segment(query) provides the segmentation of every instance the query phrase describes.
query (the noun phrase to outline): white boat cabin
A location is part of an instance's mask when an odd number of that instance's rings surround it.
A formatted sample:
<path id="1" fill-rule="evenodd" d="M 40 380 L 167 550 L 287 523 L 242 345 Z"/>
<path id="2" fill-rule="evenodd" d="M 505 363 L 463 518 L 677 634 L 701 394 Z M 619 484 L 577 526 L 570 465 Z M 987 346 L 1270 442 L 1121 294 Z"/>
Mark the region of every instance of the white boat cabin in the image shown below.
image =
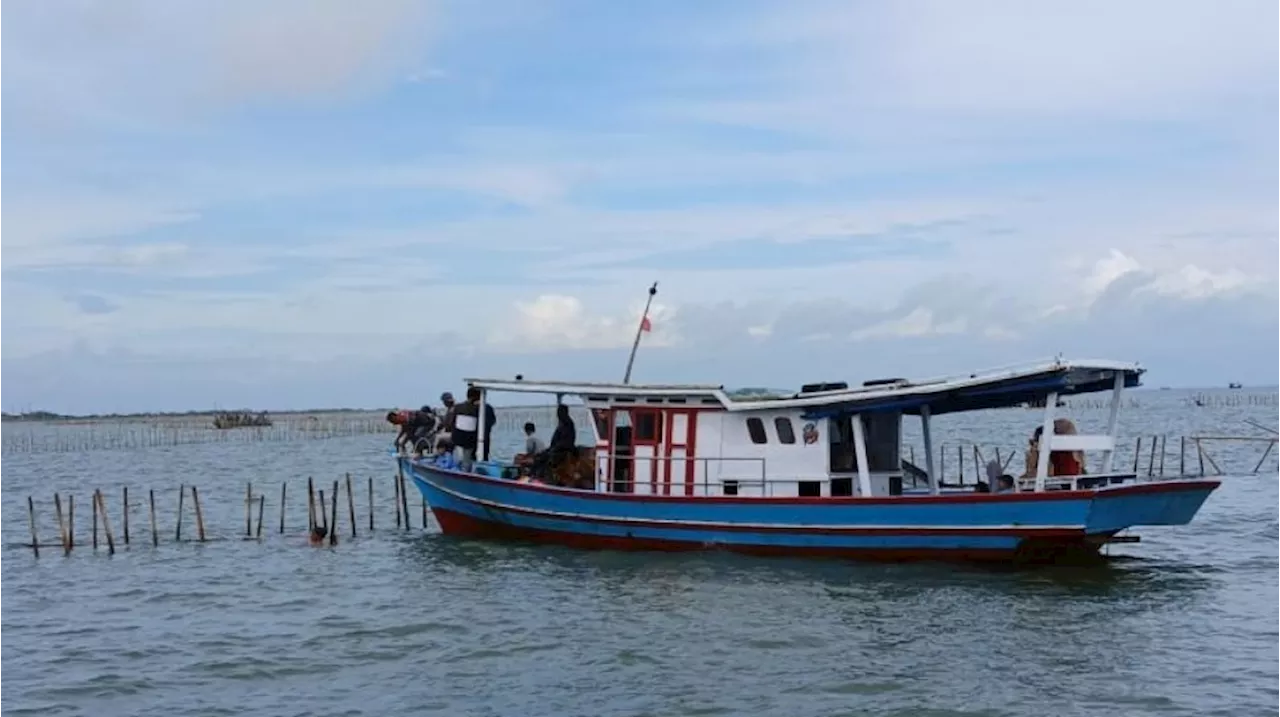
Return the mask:
<path id="1" fill-rule="evenodd" d="M 941 489 L 934 467 L 930 417 L 949 413 L 1044 402 L 1044 420 L 1035 479 L 1018 483 L 1014 490 L 1039 490 L 1074 486 L 1075 477 L 1048 477 L 1050 451 L 1100 451 L 1104 454 L 1102 475 L 1088 476 L 1093 481 L 1110 477 L 1121 391 L 1138 385 L 1143 370 L 1134 365 L 1107 361 L 1069 362 L 1060 360 L 1044 365 L 920 381 L 901 379 L 870 381 L 854 388 L 842 383 L 809 385 L 794 393 L 728 391 L 717 385 L 644 385 L 515 380 L 467 379 L 487 396 L 488 391 L 577 395 L 592 413 L 596 454 L 596 491 L 651 495 L 809 497 L 902 495 L 914 472 L 936 495 Z M 1055 413 L 1059 397 L 1098 391 L 1113 393 L 1107 435 L 1054 435 Z M 902 459 L 903 418 L 921 420 L 926 466 L 916 467 Z"/>

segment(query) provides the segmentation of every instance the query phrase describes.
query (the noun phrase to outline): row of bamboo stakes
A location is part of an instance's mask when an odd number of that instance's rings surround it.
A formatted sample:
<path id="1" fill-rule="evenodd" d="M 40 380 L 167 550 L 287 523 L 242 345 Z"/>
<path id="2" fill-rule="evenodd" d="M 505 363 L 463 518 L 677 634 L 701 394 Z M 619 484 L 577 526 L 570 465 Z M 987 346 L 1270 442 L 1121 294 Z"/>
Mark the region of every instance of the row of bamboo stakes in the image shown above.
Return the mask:
<path id="1" fill-rule="evenodd" d="M 1257 475 L 1278 444 L 1277 438 L 1265 436 L 1179 436 L 1178 441 L 1178 476 L 1200 475 L 1223 475 L 1224 472 L 1205 446 L 1205 442 L 1245 442 L 1267 445 L 1250 472 Z M 1149 477 L 1164 477 L 1168 452 L 1168 435 L 1154 435 L 1149 437 L 1138 436 L 1135 440 L 1131 471 L 1136 474 L 1144 473 Z M 971 458 L 974 480 L 985 480 L 986 459 L 982 447 L 976 444 L 954 445 L 955 462 L 958 484 L 965 485 L 965 463 Z M 999 447 L 994 447 L 994 457 L 1003 472 L 1008 472 L 1010 464 L 1022 453 L 1013 449 L 1004 455 Z M 950 447 L 944 444 L 938 450 L 938 473 L 946 480 Z M 924 467 L 917 463 L 913 445 L 908 447 L 907 460 L 919 467 Z M 1188 446 L 1196 462 L 1194 474 L 1188 472 Z M 1121 465 L 1118 461 L 1114 465 L 1118 471 Z M 966 457 L 966 448 L 972 453 Z M 1149 451 L 1144 451 L 1144 447 L 1149 445 Z M 1142 462 L 1145 452 L 1147 460 Z"/>
<path id="2" fill-rule="evenodd" d="M 345 482 L 348 522 L 352 539 L 359 536 L 354 484 L 350 473 L 343 480 L 334 480 L 327 498 L 324 488 L 318 488 L 312 477 L 307 478 L 308 504 L 308 536 L 318 526 L 325 529 L 328 543 L 336 546 L 339 520 L 340 487 Z M 101 490 L 94 490 L 91 499 L 92 516 L 91 543 L 93 550 L 99 549 L 101 535 L 109 555 L 114 555 L 117 543 L 105 497 Z M 209 542 L 199 490 L 196 486 L 180 485 L 179 490 L 173 542 L 183 542 L 184 506 L 189 489 L 195 519 L 196 540 L 201 543 Z M 60 492 L 53 495 L 54 510 L 59 533 L 59 543 L 64 555 L 69 555 L 76 545 L 75 524 L 75 495 L 67 495 L 65 507 Z M 255 497 L 252 483 L 247 483 L 245 498 L 245 539 L 262 540 L 266 508 L 266 495 L 261 493 Z M 408 500 L 407 481 L 402 473 L 393 476 L 396 530 L 412 528 Z M 129 486 L 123 486 L 121 498 L 122 545 L 129 548 L 135 535 L 131 532 Z M 147 499 L 150 541 L 154 548 L 160 545 L 160 533 L 157 518 L 155 490 L 148 490 Z M 28 510 L 32 551 L 38 558 L 42 545 L 39 540 L 34 497 L 28 496 Z M 368 503 L 367 529 L 371 534 L 375 529 L 375 505 L 374 478 L 369 477 L 367 484 Z M 288 481 L 281 483 L 278 534 L 286 533 Z M 421 528 L 428 525 L 428 507 L 424 498 L 421 503 Z"/>

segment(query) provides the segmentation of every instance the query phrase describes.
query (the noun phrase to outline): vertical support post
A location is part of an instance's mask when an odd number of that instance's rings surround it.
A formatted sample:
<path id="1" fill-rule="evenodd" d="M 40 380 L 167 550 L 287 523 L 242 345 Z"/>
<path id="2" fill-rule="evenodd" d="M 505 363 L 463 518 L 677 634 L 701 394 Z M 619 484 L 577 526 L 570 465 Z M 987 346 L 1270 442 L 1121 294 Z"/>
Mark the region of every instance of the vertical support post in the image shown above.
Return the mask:
<path id="1" fill-rule="evenodd" d="M 1156 450 L 1159 440 L 1159 436 L 1155 435 L 1153 438 L 1149 457 L 1148 472 L 1148 477 L 1154 476 Z"/>
<path id="2" fill-rule="evenodd" d="M 859 493 L 861 497 L 871 497 L 871 492 L 864 431 L 861 414 L 854 414 L 851 421 L 853 432 L 855 452 L 858 468 Z"/>
<path id="3" fill-rule="evenodd" d="M 154 491 L 153 489 L 149 489 L 149 508 L 151 532 L 153 540 L 153 547 L 158 547 L 158 538 L 156 518 Z"/>
<path id="4" fill-rule="evenodd" d="M 91 496 L 92 533 L 92 546 L 95 551 L 98 547 L 98 523 L 97 494 L 96 490 Z"/>
<path id="5" fill-rule="evenodd" d="M 114 543 L 114 537 L 110 527 L 109 519 L 105 504 L 105 500 L 100 490 L 95 492 L 95 497 L 98 509 L 101 514 L 105 537 L 107 542 L 109 555 L 114 555 L 115 550 Z"/>
<path id="6" fill-rule="evenodd" d="M 37 534 L 37 530 L 34 513 L 34 507 L 33 496 L 28 496 L 28 506 L 29 520 L 33 552 L 35 557 L 39 558 L 39 547 Z"/>
<path id="7" fill-rule="evenodd" d="M 1206 475 L 1205 466 L 1205 457 L 1203 448 L 1200 440 L 1197 437 L 1195 440 L 1196 448 L 1198 455 L 1199 469 L 1199 473 L 1202 478 Z"/>
<path id="8" fill-rule="evenodd" d="M 282 481 L 280 508 L 279 533 L 283 535 L 285 527 L 286 504 L 287 488 L 287 481 Z"/>
<path id="9" fill-rule="evenodd" d="M 185 491 L 185 485 L 180 485 L 176 524 L 175 541 L 180 541 L 183 516 L 183 506 Z"/>
<path id="10" fill-rule="evenodd" d="M 338 526 L 337 520 L 338 510 L 338 503 L 339 481 L 335 479 L 333 483 L 333 488 L 331 504 L 331 518 L 329 536 L 329 541 L 330 545 L 335 545 L 337 541 L 336 535 Z"/>
<path id="11" fill-rule="evenodd" d="M 1037 467 L 1035 481 L 1035 491 L 1041 493 L 1044 489 L 1049 465 L 1050 453 L 1054 431 L 1054 422 L 1058 393 L 1052 391 L 1046 398 L 1045 411 L 1040 440 Z"/>
<path id="12" fill-rule="evenodd" d="M 957 445 L 958 482 L 960 485 L 964 485 L 964 462 L 963 445 Z"/>
<path id="13" fill-rule="evenodd" d="M 1135 445 L 1135 451 L 1132 472 L 1136 475 L 1138 471 L 1139 461 L 1142 443 L 1142 437 L 1138 435 Z"/>
<path id="14" fill-rule="evenodd" d="M 122 517 L 123 523 L 122 527 L 124 543 L 126 547 L 130 545 L 129 524 L 129 511 L 128 486 L 122 487 Z"/>
<path id="15" fill-rule="evenodd" d="M 198 495 L 198 489 L 194 484 L 191 488 L 197 523 L 198 538 L 201 543 L 206 542 L 206 537 L 201 504 Z"/>
<path id="16" fill-rule="evenodd" d="M 478 462 L 484 459 L 489 448 L 487 441 L 486 409 L 487 393 L 484 389 L 480 389 L 479 396 L 477 422 L 477 439 L 475 461 Z"/>
<path id="17" fill-rule="evenodd" d="M 313 478 L 309 476 L 307 484 L 308 486 L 308 525 L 307 529 L 309 535 L 313 532 L 317 524 L 315 500 L 315 491 Z"/>
<path id="18" fill-rule="evenodd" d="M 1107 428 L 1107 433 L 1112 442 L 1112 447 L 1104 452 L 1102 468 L 1102 474 L 1112 473 L 1113 462 L 1117 437 L 1118 417 L 1126 374 L 1122 371 L 1115 371 Z"/>
<path id="19" fill-rule="evenodd" d="M 1161 436 L 1160 456 L 1159 461 L 1158 474 L 1161 478 L 1164 476 L 1165 457 L 1167 452 L 1167 435 Z"/>
<path id="20" fill-rule="evenodd" d="M 355 510 L 352 483 L 350 474 L 348 472 L 345 477 L 347 497 L 348 499 L 349 515 L 351 527 L 352 538 L 357 538 L 357 533 L 356 512 Z"/>
<path id="21" fill-rule="evenodd" d="M 394 494 L 393 499 L 396 518 L 396 529 L 402 528 L 401 503 L 400 498 L 401 492 L 400 475 L 396 473 L 393 477 Z"/>
<path id="22" fill-rule="evenodd" d="M 74 518 L 74 494 L 68 494 L 68 503 L 68 551 L 74 548 L 75 541 Z"/>
<path id="23" fill-rule="evenodd" d="M 245 511 L 246 529 L 246 538 L 250 538 L 253 536 L 252 523 L 252 507 L 253 503 L 252 496 L 252 483 L 247 481 L 246 486 Z"/>
<path id="24" fill-rule="evenodd" d="M 260 494 L 259 499 L 258 523 L 256 536 L 258 540 L 261 540 L 262 534 L 264 513 L 265 511 L 265 494 Z"/>
<path id="25" fill-rule="evenodd" d="M 936 495 L 940 493 L 939 477 L 934 468 L 934 455 L 931 428 L 931 413 L 929 405 L 921 406 L 920 416 L 921 420 L 928 486 L 931 494 Z"/>
<path id="26" fill-rule="evenodd" d="M 1179 443 L 1180 450 L 1179 463 L 1179 473 L 1180 477 L 1186 475 L 1185 464 L 1185 449 L 1186 435 L 1181 435 Z"/>
<path id="27" fill-rule="evenodd" d="M 55 506 L 55 511 L 59 529 L 61 543 L 64 550 L 64 555 L 70 554 L 70 548 L 68 543 L 61 502 L 59 494 L 55 492 L 54 500 Z"/>
<path id="28" fill-rule="evenodd" d="M 318 489 L 317 494 L 318 492 L 319 526 L 327 530 L 328 528 L 327 506 L 323 489 Z"/>
<path id="29" fill-rule="evenodd" d="M 404 516 L 404 528 L 407 530 L 411 528 L 408 510 L 407 507 L 407 483 L 402 473 L 400 478 L 401 482 L 400 493 L 401 505 L 401 509 Z"/>
<path id="30" fill-rule="evenodd" d="M 369 526 L 369 531 L 373 533 L 374 527 L 374 493 L 373 478 L 371 475 L 368 479 L 368 504 Z"/>

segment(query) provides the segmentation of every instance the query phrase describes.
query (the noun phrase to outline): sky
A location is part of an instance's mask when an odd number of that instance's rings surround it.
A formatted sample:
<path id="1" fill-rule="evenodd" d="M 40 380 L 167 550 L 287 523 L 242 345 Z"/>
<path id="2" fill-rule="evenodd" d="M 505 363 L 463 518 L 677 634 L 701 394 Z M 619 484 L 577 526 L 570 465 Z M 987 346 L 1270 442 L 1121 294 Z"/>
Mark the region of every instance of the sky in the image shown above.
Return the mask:
<path id="1" fill-rule="evenodd" d="M 1060 355 L 1141 361 L 1150 386 L 1276 385 L 1279 348 L 1277 3 L 1264 0 L 857 2 L 505 0 L 288 0 L 197 3 L 79 0 L 3 4 L 2 352 L 4 409 L 76 412 L 420 405 L 476 376 L 620 381 L 649 284 L 660 283 L 632 381 L 791 387 L 810 382 L 961 373 Z"/>

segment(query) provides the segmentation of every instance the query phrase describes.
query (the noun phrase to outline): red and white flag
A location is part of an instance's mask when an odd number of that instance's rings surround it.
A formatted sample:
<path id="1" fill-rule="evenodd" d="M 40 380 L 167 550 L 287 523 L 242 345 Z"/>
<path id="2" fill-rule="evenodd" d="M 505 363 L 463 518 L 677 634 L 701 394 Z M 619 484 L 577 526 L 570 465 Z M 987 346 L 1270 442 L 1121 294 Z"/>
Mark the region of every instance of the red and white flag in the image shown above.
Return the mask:
<path id="1" fill-rule="evenodd" d="M 651 322 L 647 316 L 643 316 L 641 320 L 640 326 L 640 330 L 644 332 L 651 332 L 652 328 Z"/>

